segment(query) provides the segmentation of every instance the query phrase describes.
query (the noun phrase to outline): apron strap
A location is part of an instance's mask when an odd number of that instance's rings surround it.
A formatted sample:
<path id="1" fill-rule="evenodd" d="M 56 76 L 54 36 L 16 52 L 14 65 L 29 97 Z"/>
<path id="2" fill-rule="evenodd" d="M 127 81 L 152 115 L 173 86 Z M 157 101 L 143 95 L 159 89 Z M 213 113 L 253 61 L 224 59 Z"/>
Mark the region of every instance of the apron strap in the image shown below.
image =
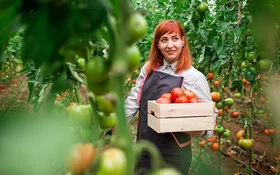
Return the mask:
<path id="1" fill-rule="evenodd" d="M 172 131 L 171 134 L 179 147 L 182 148 L 188 145 L 192 142 L 192 139 L 189 140 L 189 141 L 182 143 L 180 143 Z"/>
<path id="2" fill-rule="evenodd" d="M 142 92 L 142 89 L 145 81 L 148 75 L 148 73 L 146 73 L 140 85 L 140 86 L 137 98 L 137 102 L 140 103 L 141 96 Z"/>
<path id="3" fill-rule="evenodd" d="M 148 73 L 146 72 L 142 81 L 140 85 L 140 86 L 137 98 L 137 102 L 140 103 L 142 91 L 143 86 L 148 75 Z M 157 70 L 158 69 L 158 65 L 157 67 L 153 68 L 153 70 Z"/>

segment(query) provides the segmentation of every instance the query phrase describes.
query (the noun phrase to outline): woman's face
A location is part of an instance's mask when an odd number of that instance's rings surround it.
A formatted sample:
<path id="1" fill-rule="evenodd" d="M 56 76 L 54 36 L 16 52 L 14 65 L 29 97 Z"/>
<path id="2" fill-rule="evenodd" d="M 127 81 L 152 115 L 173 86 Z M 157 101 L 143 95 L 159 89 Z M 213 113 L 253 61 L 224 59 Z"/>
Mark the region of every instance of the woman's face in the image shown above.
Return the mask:
<path id="1" fill-rule="evenodd" d="M 160 37 L 158 44 L 158 46 L 161 52 L 164 56 L 167 63 L 171 64 L 178 60 L 179 56 L 184 45 L 184 38 L 178 34 L 176 33 L 166 33 Z"/>

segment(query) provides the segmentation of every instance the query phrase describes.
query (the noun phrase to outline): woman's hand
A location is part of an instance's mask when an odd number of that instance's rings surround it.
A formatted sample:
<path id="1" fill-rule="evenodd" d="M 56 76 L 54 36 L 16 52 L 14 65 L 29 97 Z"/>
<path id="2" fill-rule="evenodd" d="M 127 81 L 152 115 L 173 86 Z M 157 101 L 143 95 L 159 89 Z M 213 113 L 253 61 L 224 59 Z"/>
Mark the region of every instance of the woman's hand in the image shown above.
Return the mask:
<path id="1" fill-rule="evenodd" d="M 190 131 L 184 132 L 190 135 L 195 137 L 199 137 L 205 135 L 207 131 L 204 130 L 200 131 Z"/>

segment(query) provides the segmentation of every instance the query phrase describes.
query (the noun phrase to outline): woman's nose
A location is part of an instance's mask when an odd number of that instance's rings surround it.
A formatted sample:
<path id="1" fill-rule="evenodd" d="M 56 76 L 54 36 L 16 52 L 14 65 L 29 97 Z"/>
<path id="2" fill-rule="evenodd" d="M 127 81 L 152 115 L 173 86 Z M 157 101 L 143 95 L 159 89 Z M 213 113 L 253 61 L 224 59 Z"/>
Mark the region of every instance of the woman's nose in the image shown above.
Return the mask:
<path id="1" fill-rule="evenodd" d="M 170 39 L 167 43 L 167 47 L 173 47 L 173 43 Z"/>

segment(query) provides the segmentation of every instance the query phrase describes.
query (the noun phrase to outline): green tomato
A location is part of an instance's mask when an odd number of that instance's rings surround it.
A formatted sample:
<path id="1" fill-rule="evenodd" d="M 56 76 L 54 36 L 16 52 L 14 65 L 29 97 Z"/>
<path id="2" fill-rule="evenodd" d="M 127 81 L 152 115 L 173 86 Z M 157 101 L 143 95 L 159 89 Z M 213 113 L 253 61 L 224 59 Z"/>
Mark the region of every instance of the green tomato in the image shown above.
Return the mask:
<path id="1" fill-rule="evenodd" d="M 93 58 L 89 60 L 86 66 L 85 73 L 86 71 L 87 80 L 88 82 L 92 83 L 102 83 L 106 80 L 108 79 L 108 68 L 107 66 L 104 58 L 98 56 L 94 56 Z"/>
<path id="2" fill-rule="evenodd" d="M 219 134 L 222 134 L 224 131 L 225 130 L 223 126 L 221 125 L 217 125 L 215 128 L 215 132 Z"/>
<path id="3" fill-rule="evenodd" d="M 128 64 L 128 71 L 133 72 L 139 65 L 141 61 L 141 54 L 139 49 L 136 45 L 132 45 L 132 46 L 126 48 L 126 52 Z"/>
<path id="4" fill-rule="evenodd" d="M 229 107 L 230 107 L 234 104 L 234 100 L 231 98 L 226 98 L 224 101 L 225 105 Z"/>
<path id="5" fill-rule="evenodd" d="M 156 171 L 151 173 L 150 175 L 181 175 L 181 173 L 175 169 L 173 168 L 163 168 L 161 169 L 160 169 Z"/>
<path id="6" fill-rule="evenodd" d="M 204 14 L 208 9 L 208 4 L 204 2 L 200 3 L 197 9 L 199 13 Z"/>
<path id="7" fill-rule="evenodd" d="M 253 147 L 253 143 L 252 139 L 239 139 L 238 144 L 238 145 L 244 149 L 248 150 L 249 149 Z"/>
<path id="8" fill-rule="evenodd" d="M 127 167 L 127 159 L 124 151 L 118 148 L 109 148 L 107 149 L 101 153 L 100 158 L 98 173 L 96 174 L 101 175 L 124 175 Z"/>
<path id="9" fill-rule="evenodd" d="M 257 66 L 258 67 L 260 71 L 268 71 L 272 63 L 269 59 L 262 59 L 258 61 Z"/>
<path id="10" fill-rule="evenodd" d="M 217 101 L 215 105 L 217 109 L 222 109 L 223 105 L 223 102 L 221 101 L 218 102 Z"/>
<path id="11" fill-rule="evenodd" d="M 115 112 L 108 115 L 106 115 L 102 112 L 98 112 L 98 120 L 101 128 L 104 129 L 109 129 L 115 127 L 117 123 L 117 116 Z"/>
<path id="12" fill-rule="evenodd" d="M 238 99 L 242 97 L 242 94 L 239 92 L 238 92 L 234 94 L 234 97 Z"/>
<path id="13" fill-rule="evenodd" d="M 256 56 L 257 58 L 256 52 L 252 51 L 248 52 L 246 52 L 245 55 L 246 59 L 252 62 L 255 62 L 256 60 Z"/>
<path id="14" fill-rule="evenodd" d="M 90 127 L 92 123 L 92 109 L 90 105 L 74 105 L 70 107 L 67 111 L 72 122 L 77 125 L 79 126 L 86 127 Z"/>
<path id="15" fill-rule="evenodd" d="M 128 43 L 132 44 L 133 43 L 137 42 L 139 40 L 143 37 L 144 37 L 147 31 L 147 23 L 145 17 L 138 13 L 134 13 L 130 15 L 127 22 L 128 31 L 127 40 L 128 38 Z"/>
<path id="16" fill-rule="evenodd" d="M 222 136 L 227 137 L 231 136 L 230 135 L 230 130 L 229 129 L 225 129 L 223 133 L 222 132 Z"/>
<path id="17" fill-rule="evenodd" d="M 82 69 L 84 69 L 86 64 L 85 59 L 83 58 L 78 58 L 77 61 L 78 66 Z"/>
<path id="18" fill-rule="evenodd" d="M 102 96 L 98 95 L 97 97 L 96 95 L 97 110 L 102 111 L 100 112 L 104 112 L 105 115 L 109 115 L 109 114 L 114 112 L 115 110 L 114 106 L 113 105 L 109 100 L 104 97 L 106 96 Z"/>

